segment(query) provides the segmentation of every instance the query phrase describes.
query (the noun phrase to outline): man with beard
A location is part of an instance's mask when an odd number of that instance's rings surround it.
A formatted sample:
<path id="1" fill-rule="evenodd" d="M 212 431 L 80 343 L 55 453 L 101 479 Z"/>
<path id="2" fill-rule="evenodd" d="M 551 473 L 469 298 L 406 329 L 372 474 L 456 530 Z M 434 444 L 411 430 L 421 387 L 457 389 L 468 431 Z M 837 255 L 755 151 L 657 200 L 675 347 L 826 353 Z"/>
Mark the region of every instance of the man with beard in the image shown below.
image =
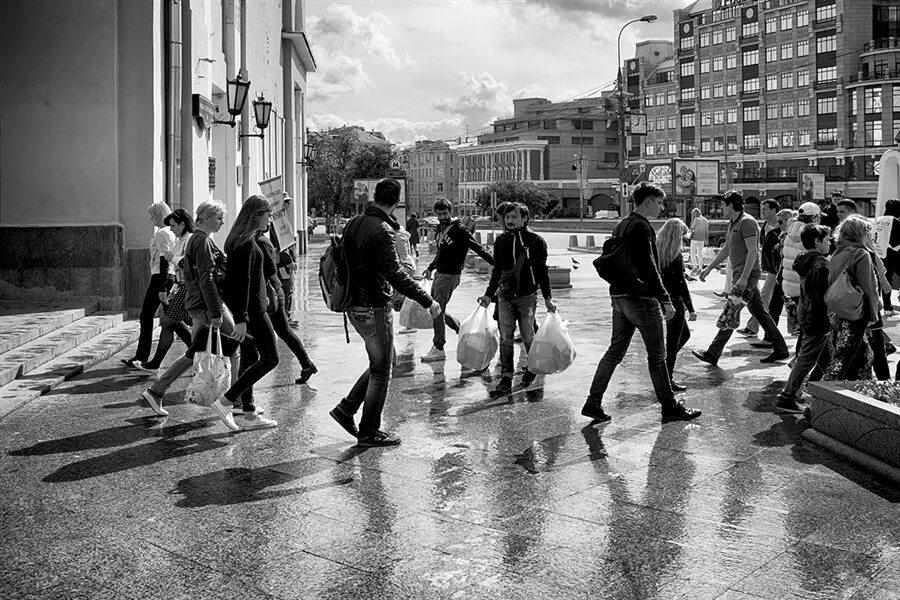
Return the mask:
<path id="1" fill-rule="evenodd" d="M 444 346 L 446 342 L 445 323 L 458 333 L 460 322 L 446 313 L 446 307 L 450 300 L 453 292 L 459 284 L 462 270 L 469 250 L 473 251 L 493 266 L 494 261 L 490 254 L 474 239 L 473 235 L 460 224 L 459 220 L 451 218 L 452 206 L 449 201 L 441 199 L 434 204 L 434 211 L 439 223 L 435 238 L 437 250 L 436 255 L 422 275 L 429 280 L 434 272 L 434 278 L 430 295 L 441 305 L 442 313 L 433 320 L 433 348 L 421 359 L 425 362 L 445 360 Z"/>
<path id="2" fill-rule="evenodd" d="M 534 337 L 534 327 L 538 288 L 542 293 L 547 311 L 554 312 L 556 307 L 552 300 L 547 263 L 547 244 L 542 237 L 528 228 L 529 212 L 527 207 L 521 203 L 511 202 L 505 208 L 503 218 L 506 231 L 496 238 L 494 246 L 494 266 L 485 295 L 478 300 L 482 306 L 487 307 L 496 294 L 499 311 L 501 378 L 496 388 L 496 392 L 507 393 L 511 391 L 514 372 L 514 337 L 517 323 L 527 352 Z M 521 382 L 528 386 L 537 376 L 526 368 Z"/>

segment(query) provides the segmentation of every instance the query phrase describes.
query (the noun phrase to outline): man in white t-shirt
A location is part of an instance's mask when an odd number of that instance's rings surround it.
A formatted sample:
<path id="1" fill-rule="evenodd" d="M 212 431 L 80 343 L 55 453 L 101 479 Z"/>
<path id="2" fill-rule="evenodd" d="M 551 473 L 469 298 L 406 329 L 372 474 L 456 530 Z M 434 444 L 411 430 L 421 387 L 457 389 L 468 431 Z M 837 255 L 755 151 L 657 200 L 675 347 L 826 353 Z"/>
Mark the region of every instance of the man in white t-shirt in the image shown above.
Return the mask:
<path id="1" fill-rule="evenodd" d="M 690 260 L 693 274 L 698 274 L 704 268 L 703 259 L 703 251 L 708 240 L 709 230 L 709 226 L 708 219 L 703 216 L 700 208 L 693 208 L 692 213 L 690 239 Z"/>

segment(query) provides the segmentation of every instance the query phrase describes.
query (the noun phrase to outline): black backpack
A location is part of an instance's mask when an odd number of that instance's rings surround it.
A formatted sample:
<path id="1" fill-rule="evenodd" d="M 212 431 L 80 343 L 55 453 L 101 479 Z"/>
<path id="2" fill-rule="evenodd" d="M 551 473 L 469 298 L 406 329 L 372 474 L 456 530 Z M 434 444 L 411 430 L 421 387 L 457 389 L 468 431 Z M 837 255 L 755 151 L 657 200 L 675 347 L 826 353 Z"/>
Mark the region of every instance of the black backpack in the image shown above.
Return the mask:
<path id="1" fill-rule="evenodd" d="M 640 279 L 637 271 L 633 266 L 629 258 L 624 238 L 630 227 L 626 224 L 619 235 L 612 234 L 603 244 L 601 255 L 594 260 L 593 264 L 599 276 L 606 281 L 629 294 L 636 294 L 644 285 Z"/>
<path id="2" fill-rule="evenodd" d="M 318 277 L 325 304 L 331 311 L 343 313 L 350 307 L 351 272 L 350 265 L 345 252 L 344 241 L 350 226 L 357 219 L 355 218 L 346 224 L 343 236 L 332 235 L 329 246 L 320 259 L 319 272 Z M 345 315 L 345 333 L 349 344 L 349 334 Z"/>

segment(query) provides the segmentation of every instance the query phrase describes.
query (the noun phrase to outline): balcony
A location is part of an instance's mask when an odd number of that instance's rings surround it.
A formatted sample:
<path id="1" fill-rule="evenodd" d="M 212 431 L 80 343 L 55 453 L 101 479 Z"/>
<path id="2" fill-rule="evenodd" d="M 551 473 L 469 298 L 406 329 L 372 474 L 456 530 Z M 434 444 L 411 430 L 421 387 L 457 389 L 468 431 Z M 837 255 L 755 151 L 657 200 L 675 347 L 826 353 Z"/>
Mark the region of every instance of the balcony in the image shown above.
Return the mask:
<path id="1" fill-rule="evenodd" d="M 760 146 L 741 146 L 741 152 L 744 154 L 754 154 L 760 152 L 761 149 Z"/>
<path id="2" fill-rule="evenodd" d="M 696 102 L 696 98 L 692 98 L 690 99 L 682 99 L 678 100 L 678 106 L 681 107 L 685 107 L 694 106 Z"/>
<path id="3" fill-rule="evenodd" d="M 883 70 L 867 73 L 859 72 L 855 75 L 850 75 L 849 82 L 853 83 L 869 81 L 888 80 L 900 78 L 900 69 L 893 70 Z"/>
<path id="4" fill-rule="evenodd" d="M 842 83 L 842 78 L 838 77 L 833 79 L 823 80 L 816 80 L 813 85 L 815 89 L 830 89 L 835 88 Z"/>
<path id="5" fill-rule="evenodd" d="M 740 93 L 740 97 L 743 98 L 749 98 L 758 97 L 761 91 L 757 90 L 753 90 L 747 91 L 742 90 Z"/>
<path id="6" fill-rule="evenodd" d="M 813 23 L 813 31 L 820 31 L 826 29 L 833 28 L 837 26 L 837 16 L 829 18 L 820 20 L 815 20 Z"/>
<path id="7" fill-rule="evenodd" d="M 900 49 L 900 38 L 894 37 L 890 37 L 888 38 L 873 40 L 866 42 L 863 46 L 862 53 L 875 52 L 879 50 L 892 49 Z"/>

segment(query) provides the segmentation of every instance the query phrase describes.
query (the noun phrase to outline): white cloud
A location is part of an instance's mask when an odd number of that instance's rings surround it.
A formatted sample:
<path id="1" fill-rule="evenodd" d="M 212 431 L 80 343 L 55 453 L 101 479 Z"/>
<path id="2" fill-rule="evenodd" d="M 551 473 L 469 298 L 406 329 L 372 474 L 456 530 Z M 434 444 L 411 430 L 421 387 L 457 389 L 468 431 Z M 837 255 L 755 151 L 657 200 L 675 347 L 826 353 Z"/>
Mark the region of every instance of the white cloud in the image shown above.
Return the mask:
<path id="1" fill-rule="evenodd" d="M 489 73 L 482 72 L 476 74 L 460 73 L 463 92 L 455 97 L 434 100 L 432 106 L 443 113 L 462 116 L 469 124 L 479 128 L 492 122 L 498 116 L 512 113 L 512 97 L 509 93 L 507 84 L 497 80 Z"/>
<path id="2" fill-rule="evenodd" d="M 382 131 L 388 141 L 398 144 L 407 143 L 427 139 L 451 139 L 464 134 L 465 125 L 461 117 L 447 118 L 432 120 L 414 120 L 392 117 L 382 117 L 371 119 L 361 119 L 349 120 L 338 115 L 330 113 L 314 113 L 307 116 L 306 125 L 310 130 L 319 131 L 351 125 L 361 126 L 368 130 Z"/>
<path id="3" fill-rule="evenodd" d="M 384 61 L 395 69 L 411 67 L 415 62 L 407 55 L 401 56 L 394 48 L 391 40 L 384 32 L 394 28 L 392 21 L 382 13 L 374 12 L 365 17 L 357 13 L 351 6 L 342 4 L 332 4 L 326 10 L 326 15 L 309 17 L 309 27 L 314 39 L 321 38 L 321 44 L 342 47 L 353 47 L 357 44 L 374 56 Z"/>
<path id="4" fill-rule="evenodd" d="M 341 52 L 319 52 L 319 70 L 313 84 L 310 88 L 309 97 L 310 101 L 325 101 L 334 97 L 351 95 L 361 92 L 372 84 L 371 80 L 366 73 L 360 58 L 349 56 Z"/>

